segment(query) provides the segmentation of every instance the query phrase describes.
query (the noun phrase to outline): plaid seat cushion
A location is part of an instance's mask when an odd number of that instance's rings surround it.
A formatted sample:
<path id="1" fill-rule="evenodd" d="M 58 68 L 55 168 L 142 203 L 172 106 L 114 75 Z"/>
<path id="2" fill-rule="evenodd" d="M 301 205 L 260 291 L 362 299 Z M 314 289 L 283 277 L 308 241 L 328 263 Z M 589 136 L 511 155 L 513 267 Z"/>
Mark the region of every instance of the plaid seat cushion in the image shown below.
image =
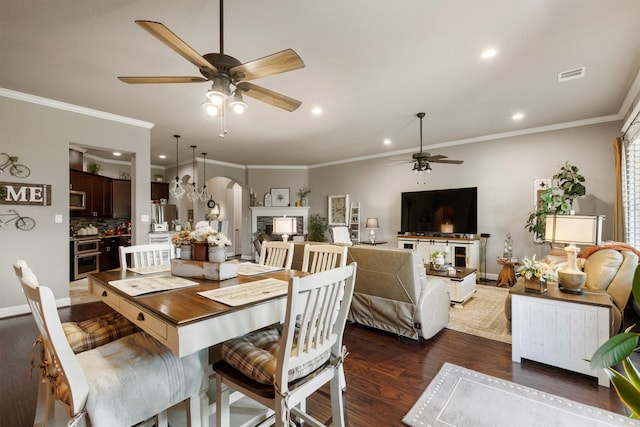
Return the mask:
<path id="1" fill-rule="evenodd" d="M 253 332 L 242 337 L 227 341 L 222 345 L 221 354 L 223 360 L 246 376 L 263 384 L 272 384 L 274 378 L 280 346 L 281 326 Z M 293 381 L 308 375 L 326 363 L 330 356 L 330 349 L 306 363 L 289 371 L 289 381 Z"/>
<path id="2" fill-rule="evenodd" d="M 92 349 L 128 335 L 138 331 L 137 327 L 119 313 L 114 312 L 81 322 L 66 322 L 62 324 L 65 335 L 74 353 L 78 353 Z"/>

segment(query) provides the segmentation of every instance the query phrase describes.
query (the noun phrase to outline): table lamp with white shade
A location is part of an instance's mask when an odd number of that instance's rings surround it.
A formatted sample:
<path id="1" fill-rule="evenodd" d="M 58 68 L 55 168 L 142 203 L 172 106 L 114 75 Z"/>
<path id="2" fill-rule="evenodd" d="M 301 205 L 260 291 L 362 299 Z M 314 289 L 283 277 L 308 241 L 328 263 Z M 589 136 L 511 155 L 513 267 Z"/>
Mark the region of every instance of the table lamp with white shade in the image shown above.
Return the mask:
<path id="1" fill-rule="evenodd" d="M 375 244 L 376 238 L 375 233 L 375 229 L 381 228 L 379 226 L 379 222 L 378 218 L 367 218 L 365 225 L 365 228 L 370 229 L 369 238 L 369 242 L 373 244 Z"/>
<path id="2" fill-rule="evenodd" d="M 577 256 L 580 250 L 576 245 L 597 245 L 601 243 L 602 223 L 604 219 L 604 215 L 549 215 L 546 217 L 545 232 L 545 241 L 552 243 L 566 243 L 567 245 L 564 249 L 567 254 L 567 264 L 563 269 L 558 271 L 558 280 L 561 291 L 576 294 L 582 294 L 582 288 L 586 281 L 586 274 L 577 266 Z"/>
<path id="3" fill-rule="evenodd" d="M 283 216 L 285 217 L 273 217 L 273 234 L 282 234 L 282 238 L 283 242 L 287 242 L 290 234 L 294 234 L 296 231 L 296 225 L 297 223 L 296 218 L 289 217 Z"/>

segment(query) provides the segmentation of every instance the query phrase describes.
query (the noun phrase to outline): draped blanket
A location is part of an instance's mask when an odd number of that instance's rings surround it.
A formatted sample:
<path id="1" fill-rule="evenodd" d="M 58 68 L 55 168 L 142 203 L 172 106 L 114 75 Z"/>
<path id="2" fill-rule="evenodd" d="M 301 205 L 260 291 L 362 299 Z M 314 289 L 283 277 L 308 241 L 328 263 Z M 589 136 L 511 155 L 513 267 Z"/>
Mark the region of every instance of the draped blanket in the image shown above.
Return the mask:
<path id="1" fill-rule="evenodd" d="M 197 353 L 180 359 L 167 348 L 144 332 L 136 333 L 89 351 L 77 355 L 79 361 L 90 385 L 86 408 L 92 427 L 103 427 L 132 426 L 198 393 L 204 372 Z"/>

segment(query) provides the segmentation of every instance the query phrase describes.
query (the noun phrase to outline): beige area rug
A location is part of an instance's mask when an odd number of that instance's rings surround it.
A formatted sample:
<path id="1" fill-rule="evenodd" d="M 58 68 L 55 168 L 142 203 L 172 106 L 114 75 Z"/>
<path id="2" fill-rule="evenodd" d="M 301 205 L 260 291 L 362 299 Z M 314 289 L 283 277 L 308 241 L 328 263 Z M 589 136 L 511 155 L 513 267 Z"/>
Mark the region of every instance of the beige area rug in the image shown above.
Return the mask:
<path id="1" fill-rule="evenodd" d="M 88 279 L 84 278 L 79 280 L 70 282 L 70 297 L 71 305 L 81 304 L 91 302 L 99 301 L 99 299 L 90 294 L 88 288 Z"/>
<path id="2" fill-rule="evenodd" d="M 450 320 L 446 328 L 506 343 L 511 343 L 511 335 L 507 328 L 507 321 L 504 312 L 504 303 L 509 290 L 506 288 L 482 285 L 477 285 L 475 295 L 461 306 L 459 305 L 452 305 L 450 309 Z"/>
<path id="3" fill-rule="evenodd" d="M 403 423 L 411 427 L 425 426 L 470 427 L 489 427 L 514 426 L 525 427 L 540 426 L 569 427 L 640 426 L 639 422 L 624 416 L 530 388 L 449 363 L 445 363 L 439 372 L 416 403 L 403 419 Z"/>

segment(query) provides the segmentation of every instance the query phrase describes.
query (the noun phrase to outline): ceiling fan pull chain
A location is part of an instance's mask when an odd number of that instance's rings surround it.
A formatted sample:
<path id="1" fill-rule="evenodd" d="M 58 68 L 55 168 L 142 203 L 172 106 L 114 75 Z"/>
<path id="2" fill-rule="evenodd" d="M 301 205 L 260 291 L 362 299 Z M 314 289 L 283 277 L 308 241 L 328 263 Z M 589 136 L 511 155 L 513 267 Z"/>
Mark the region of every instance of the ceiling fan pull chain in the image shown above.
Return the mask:
<path id="1" fill-rule="evenodd" d="M 226 115 L 227 117 L 226 110 L 226 103 L 223 103 L 221 107 L 221 112 L 220 123 L 221 127 L 220 132 L 218 135 L 220 138 L 224 138 L 227 133 L 226 120 Z"/>

